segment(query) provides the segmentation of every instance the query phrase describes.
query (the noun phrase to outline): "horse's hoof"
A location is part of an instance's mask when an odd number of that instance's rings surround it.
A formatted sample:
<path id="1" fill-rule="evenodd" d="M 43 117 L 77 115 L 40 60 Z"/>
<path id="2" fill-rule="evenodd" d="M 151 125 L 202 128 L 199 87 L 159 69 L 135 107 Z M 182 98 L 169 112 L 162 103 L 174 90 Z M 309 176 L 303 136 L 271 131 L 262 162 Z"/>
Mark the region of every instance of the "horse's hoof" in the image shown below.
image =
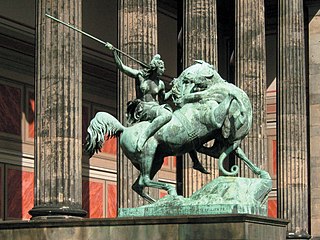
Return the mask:
<path id="1" fill-rule="evenodd" d="M 271 179 L 270 174 L 267 172 L 263 170 L 262 170 L 259 175 L 261 177 L 259 178 L 266 179 Z"/>
<path id="2" fill-rule="evenodd" d="M 209 172 L 201 165 L 194 165 L 193 168 L 194 169 L 199 171 L 204 174 L 210 174 L 210 172 Z"/>

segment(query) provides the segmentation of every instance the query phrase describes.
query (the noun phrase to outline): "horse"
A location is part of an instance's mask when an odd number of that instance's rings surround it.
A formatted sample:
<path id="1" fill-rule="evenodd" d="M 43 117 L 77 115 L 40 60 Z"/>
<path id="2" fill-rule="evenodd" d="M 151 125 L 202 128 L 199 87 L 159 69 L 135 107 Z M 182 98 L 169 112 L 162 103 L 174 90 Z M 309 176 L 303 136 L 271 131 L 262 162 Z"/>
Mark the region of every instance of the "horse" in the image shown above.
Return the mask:
<path id="1" fill-rule="evenodd" d="M 91 156 L 102 148 L 105 138 L 120 137 L 120 147 L 125 155 L 140 172 L 138 177 L 132 186 L 133 190 L 149 202 L 156 201 L 144 191 L 144 187 L 163 189 L 170 195 L 177 195 L 175 187 L 169 184 L 154 181 L 153 177 L 161 168 L 165 156 L 179 156 L 194 150 L 219 158 L 219 169 L 226 175 L 236 175 L 240 168 L 234 164 L 230 172 L 223 168 L 223 161 L 231 152 L 235 152 L 238 157 L 245 162 L 250 169 L 261 177 L 266 176 L 266 172 L 255 166 L 246 156 L 240 147 L 240 142 L 249 132 L 252 122 L 252 110 L 250 101 L 246 93 L 234 85 L 229 83 L 222 79 L 213 66 L 203 61 L 197 61 L 195 64 L 184 70 L 179 77 L 173 80 L 172 97 L 178 109 L 173 112 L 171 120 L 157 131 L 154 135 L 147 140 L 141 152 L 136 148 L 139 135 L 151 122 L 143 121 L 128 127 L 123 126 L 114 116 L 105 112 L 98 112 L 89 124 L 86 146 L 86 150 Z M 202 146 L 207 142 L 215 139 L 214 145 L 209 148 Z"/>

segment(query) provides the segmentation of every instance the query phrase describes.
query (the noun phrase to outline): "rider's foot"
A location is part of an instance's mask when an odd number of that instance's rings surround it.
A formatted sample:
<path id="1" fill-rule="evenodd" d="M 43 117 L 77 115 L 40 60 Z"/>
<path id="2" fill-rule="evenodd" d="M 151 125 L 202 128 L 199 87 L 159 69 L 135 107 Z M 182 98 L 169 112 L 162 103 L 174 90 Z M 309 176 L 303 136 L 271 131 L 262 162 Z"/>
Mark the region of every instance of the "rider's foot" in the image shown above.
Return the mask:
<path id="1" fill-rule="evenodd" d="M 175 188 L 174 187 L 170 187 L 172 188 L 169 188 L 167 192 L 168 192 L 169 195 L 174 196 L 178 196 L 178 195 Z"/>
<path id="2" fill-rule="evenodd" d="M 140 153 L 141 152 L 144 146 L 146 141 L 147 141 L 147 137 L 143 134 L 142 133 L 138 139 L 137 144 L 137 149 Z"/>
<path id="3" fill-rule="evenodd" d="M 210 174 L 210 172 L 209 172 L 200 164 L 194 164 L 193 167 L 193 169 L 200 171 L 202 173 L 206 174 Z"/>

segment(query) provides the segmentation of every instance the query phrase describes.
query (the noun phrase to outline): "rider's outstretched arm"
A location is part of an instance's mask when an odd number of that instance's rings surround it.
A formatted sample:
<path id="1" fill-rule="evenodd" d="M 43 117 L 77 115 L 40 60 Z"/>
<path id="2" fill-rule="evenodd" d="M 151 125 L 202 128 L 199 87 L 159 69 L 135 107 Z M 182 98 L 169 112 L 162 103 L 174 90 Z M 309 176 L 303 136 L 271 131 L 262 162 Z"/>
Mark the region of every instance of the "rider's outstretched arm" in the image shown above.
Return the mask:
<path id="1" fill-rule="evenodd" d="M 107 42 L 106 47 L 109 48 L 113 53 L 113 57 L 114 55 L 115 62 L 120 71 L 129 76 L 129 77 L 136 78 L 139 76 L 137 75 L 141 72 L 139 70 L 133 69 L 125 65 L 124 65 L 117 52 L 113 46 L 112 44 L 108 43 Z"/>

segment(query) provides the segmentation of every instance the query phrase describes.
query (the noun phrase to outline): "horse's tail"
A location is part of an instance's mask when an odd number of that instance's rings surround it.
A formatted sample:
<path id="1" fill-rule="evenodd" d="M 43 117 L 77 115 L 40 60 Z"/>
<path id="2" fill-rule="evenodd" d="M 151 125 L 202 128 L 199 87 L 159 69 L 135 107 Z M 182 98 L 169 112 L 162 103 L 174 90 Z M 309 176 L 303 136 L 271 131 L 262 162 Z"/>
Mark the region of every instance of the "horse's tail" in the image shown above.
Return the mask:
<path id="1" fill-rule="evenodd" d="M 107 135 L 107 139 L 114 137 L 118 137 L 125 129 L 125 128 L 115 117 L 108 113 L 104 112 L 98 112 L 95 117 L 91 120 L 90 124 L 87 130 L 88 134 L 86 138 L 85 151 L 91 156 L 101 150 L 102 147 L 105 139 L 105 135 Z"/>
<path id="2" fill-rule="evenodd" d="M 236 156 L 242 160 L 253 172 L 262 178 L 267 179 L 271 179 L 269 174 L 252 163 L 240 147 L 240 142 L 239 140 L 235 142 L 224 151 L 220 156 L 218 162 L 219 166 L 219 170 L 223 172 L 223 174 L 228 176 L 232 176 L 236 175 L 239 171 L 239 166 L 235 165 L 231 167 L 231 171 L 230 172 L 224 169 L 223 164 L 223 162 L 228 155 L 232 152 L 235 151 Z"/>

